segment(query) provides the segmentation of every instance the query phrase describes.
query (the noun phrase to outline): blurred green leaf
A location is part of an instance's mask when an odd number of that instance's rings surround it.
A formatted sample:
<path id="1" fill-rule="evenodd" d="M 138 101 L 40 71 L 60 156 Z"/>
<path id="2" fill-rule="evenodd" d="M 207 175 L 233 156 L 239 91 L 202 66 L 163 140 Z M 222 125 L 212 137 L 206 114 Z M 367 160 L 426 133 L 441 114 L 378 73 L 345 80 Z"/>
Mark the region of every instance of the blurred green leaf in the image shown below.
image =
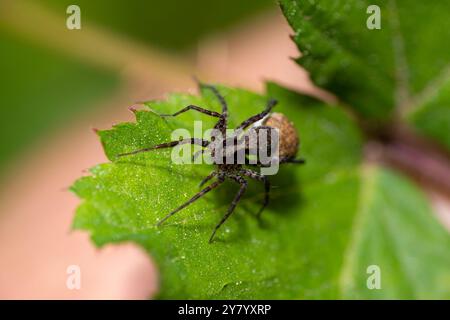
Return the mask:
<path id="1" fill-rule="evenodd" d="M 319 1 L 281 0 L 281 6 L 285 15 L 295 32 L 294 39 L 303 55 L 297 61 L 309 71 L 314 82 L 336 94 L 341 100 L 368 118 L 389 119 L 396 107 L 399 113 L 407 114 L 416 108 L 419 98 L 430 91 L 432 96 L 440 92 L 439 88 L 433 91 L 429 88 L 442 85 L 448 82 L 450 63 L 450 21 L 446 13 L 450 10 L 450 3 L 444 1 L 428 2 L 397 0 L 384 1 L 360 0 L 327 0 Z M 447 126 L 450 111 L 449 102 L 447 99 L 438 109 L 423 110 L 420 115 L 423 119 L 415 119 L 419 127 L 432 136 L 437 137 L 442 141 L 448 141 L 448 125 L 446 131 L 429 128 L 434 120 L 443 123 L 437 116 L 445 113 Z M 368 30 L 366 22 L 370 15 L 366 11 L 369 5 L 378 5 L 381 10 L 381 29 Z M 443 77 L 445 81 L 435 83 Z"/>
<path id="2" fill-rule="evenodd" d="M 131 0 L 127 1 L 115 0 L 79 0 L 75 3 L 81 8 L 82 20 L 108 28 L 117 33 L 128 36 L 153 46 L 157 45 L 165 48 L 178 51 L 190 47 L 195 47 L 197 41 L 202 37 L 219 32 L 263 10 L 276 7 L 275 0 L 218 0 L 214 1 L 202 0 L 179 1 L 175 0 Z M 66 8 L 75 2 L 68 0 L 43 0 L 45 4 L 64 15 Z"/>
<path id="3" fill-rule="evenodd" d="M 415 127 L 421 133 L 439 142 L 450 150 L 450 79 L 448 79 L 447 83 L 440 87 L 436 87 L 432 94 L 420 105 L 415 109 L 412 110 L 408 115 L 408 119 Z"/>
<path id="4" fill-rule="evenodd" d="M 31 41 L 21 39 L 13 30 L 10 34 L 0 27 L 0 62 L 2 93 L 2 107 L 0 111 L 0 171 L 16 157 L 18 153 L 32 144 L 35 140 L 59 126 L 65 126 L 74 119 L 75 115 L 97 105 L 98 101 L 116 90 L 120 81 L 119 76 L 115 71 L 105 70 L 43 47 Z M 205 0 L 183 1 L 117 1 L 106 0 L 90 1 L 82 0 L 75 3 L 80 6 L 82 23 L 91 22 L 110 29 L 114 33 L 123 34 L 151 45 L 156 45 L 173 50 L 185 49 L 190 46 L 194 46 L 201 37 L 233 25 L 244 18 L 275 5 L 272 0 L 256 0 L 244 1 L 234 0 L 210 2 Z M 66 9 L 74 1 L 64 1 L 42 0 L 38 4 L 50 9 L 60 16 L 67 17 Z M 20 117 L 20 131 L 17 126 Z"/>
<path id="5" fill-rule="evenodd" d="M 137 123 L 120 124 L 109 130 L 99 132 L 106 153 L 112 162 L 92 168 L 91 175 L 81 178 L 71 188 L 83 201 L 77 211 L 73 228 L 89 230 L 97 246 L 112 242 L 133 241 L 143 246 L 155 260 L 161 273 L 161 298 L 329 298 L 356 297 L 440 297 L 449 293 L 448 266 L 450 247 L 449 236 L 433 218 L 421 194 L 402 178 L 381 169 L 361 170 L 361 136 L 352 121 L 340 110 L 270 84 L 268 91 L 270 96 L 281 100 L 276 111 L 284 113 L 293 121 L 302 137 L 301 156 L 308 160 L 305 166 L 285 165 L 271 178 L 273 186 L 271 202 L 260 224 L 255 217 L 263 196 L 261 185 L 253 184 L 234 214 L 220 230 L 213 244 L 208 244 L 208 238 L 213 228 L 223 215 L 237 189 L 235 184 L 225 185 L 175 215 L 160 228 L 153 226 L 170 210 L 177 207 L 197 192 L 199 181 L 214 167 L 203 165 L 174 165 L 170 159 L 170 151 L 151 152 L 117 159 L 115 155 L 170 140 L 172 128 L 190 127 L 195 119 L 204 119 L 204 129 L 213 125 L 206 116 L 191 112 L 166 121 L 150 111 L 136 111 Z M 262 110 L 267 98 L 247 91 L 220 87 L 230 106 L 231 126 Z M 176 94 L 163 101 L 148 103 L 149 107 L 155 112 L 174 112 L 191 103 L 219 111 L 218 104 L 208 91 L 200 97 Z M 379 264 L 382 269 L 383 289 L 375 293 L 365 288 L 367 264 Z M 422 278 L 411 278 L 411 274 L 425 274 Z M 389 281 L 403 273 L 402 277 Z"/>
<path id="6" fill-rule="evenodd" d="M 421 191 L 400 175 L 387 170 L 369 167 L 362 172 L 361 179 L 360 204 L 358 212 L 353 221 L 352 236 L 348 244 L 340 278 L 342 298 L 373 299 L 447 299 L 450 295 L 450 236 L 440 223 L 433 218 L 433 213 Z M 377 266 L 380 271 L 380 290 L 368 289 L 367 282 L 372 282 L 369 278 L 373 273 L 369 266 Z"/>
<path id="7" fill-rule="evenodd" d="M 57 127 L 63 127 L 68 125 L 76 114 L 93 106 L 98 101 L 117 89 L 119 82 L 118 75 L 112 72 L 92 67 L 75 60 L 53 53 L 48 50 L 38 48 L 5 32 L 0 32 L 0 50 L 1 54 L 0 65 L 1 74 L 2 106 L 0 110 L 0 169 L 20 151 L 32 143 L 35 139 Z"/>

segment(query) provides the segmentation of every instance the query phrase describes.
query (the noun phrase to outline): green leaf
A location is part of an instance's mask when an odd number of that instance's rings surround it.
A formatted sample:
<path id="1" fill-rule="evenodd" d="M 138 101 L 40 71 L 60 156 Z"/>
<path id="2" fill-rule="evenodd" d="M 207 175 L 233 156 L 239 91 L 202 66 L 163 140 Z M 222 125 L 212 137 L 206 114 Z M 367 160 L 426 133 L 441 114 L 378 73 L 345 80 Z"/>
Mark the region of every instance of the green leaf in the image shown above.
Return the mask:
<path id="1" fill-rule="evenodd" d="M 181 126 L 191 128 L 194 119 L 204 119 L 204 130 L 213 124 L 206 116 L 189 112 L 167 121 L 148 111 L 136 112 L 137 122 L 117 125 L 113 129 L 99 132 L 106 153 L 113 162 L 95 166 L 89 175 L 78 180 L 71 189 L 84 200 L 77 211 L 74 228 L 89 230 L 97 246 L 112 242 L 133 241 L 144 247 L 157 263 L 161 277 L 160 298 L 276 298 L 415 297 L 442 297 L 449 294 L 449 236 L 433 218 L 422 195 L 404 179 L 382 169 L 373 168 L 361 170 L 361 136 L 353 123 L 342 111 L 269 84 L 269 95 L 280 100 L 277 111 L 284 113 L 294 122 L 302 138 L 300 155 L 308 161 L 305 166 L 285 165 L 271 180 L 273 185 L 271 203 L 263 215 L 261 223 L 254 216 L 261 204 L 263 187 L 254 183 L 234 213 L 219 232 L 215 241 L 208 245 L 208 238 L 213 228 L 223 215 L 236 189 L 235 183 L 225 185 L 178 213 L 159 228 L 154 226 L 168 211 L 180 205 L 197 191 L 199 181 L 213 168 L 206 165 L 176 165 L 170 162 L 170 151 L 155 151 L 117 160 L 115 155 L 170 140 L 170 131 Z M 247 91 L 220 87 L 229 104 L 232 125 L 262 110 L 268 98 Z M 189 104 L 195 104 L 218 111 L 220 107 L 208 91 L 200 97 L 187 95 L 171 95 L 167 100 L 149 103 L 151 110 L 159 112 L 174 112 Z M 379 264 L 382 272 L 382 290 L 369 290 L 365 287 L 368 264 Z"/>
<path id="2" fill-rule="evenodd" d="M 353 222 L 352 236 L 348 245 L 341 274 L 341 292 L 343 298 L 386 299 L 447 299 L 450 295 L 450 253 L 450 237 L 447 231 L 432 217 L 432 211 L 420 190 L 396 173 L 386 170 L 373 167 L 368 167 L 362 173 L 360 200 L 360 206 Z M 381 271 L 381 290 L 367 290 L 367 280 L 370 273 L 367 267 L 375 264 Z"/>
<path id="3" fill-rule="evenodd" d="M 446 84 L 436 88 L 419 106 L 411 111 L 408 116 L 408 121 L 414 125 L 417 130 L 426 136 L 438 142 L 450 150 L 450 79 Z"/>
<path id="4" fill-rule="evenodd" d="M 423 131 L 447 144 L 449 137 L 448 122 L 450 110 L 448 99 L 438 100 L 435 95 L 440 94 L 439 86 L 448 85 L 450 73 L 450 21 L 447 14 L 450 9 L 450 3 L 446 1 L 429 2 L 398 0 L 381 1 L 363 0 L 323 0 L 319 1 L 289 0 L 281 0 L 281 7 L 295 33 L 293 37 L 303 55 L 297 61 L 309 71 L 314 82 L 336 94 L 340 99 L 366 117 L 387 120 L 394 112 L 404 117 L 425 103 L 440 103 L 437 107 L 424 110 L 414 120 Z M 368 5 L 376 5 L 380 6 L 381 28 L 371 30 L 366 27 L 366 21 L 372 13 L 367 13 Z M 447 125 L 446 130 L 430 128 L 432 121 L 437 121 L 442 126 Z M 445 115 L 445 120 L 440 120 L 439 115 Z"/>
<path id="5" fill-rule="evenodd" d="M 316 101 L 308 99 L 299 99 L 309 105 L 292 107 L 285 102 L 276 107 L 278 111 L 286 113 L 295 123 L 303 137 L 301 156 L 306 158 L 309 164 L 305 166 L 286 166 L 273 180 L 273 198 L 271 207 L 264 213 L 262 227 L 254 216 L 262 201 L 262 186 L 254 183 L 242 203 L 220 231 L 215 242 L 208 245 L 208 238 L 213 228 L 223 215 L 236 189 L 234 184 L 227 184 L 174 216 L 163 227 L 157 228 L 153 225 L 172 209 L 183 203 L 197 191 L 199 181 L 213 168 L 205 165 L 175 165 L 170 162 L 170 151 L 146 153 L 116 160 L 116 154 L 141 148 L 169 140 L 171 131 L 181 125 L 190 128 L 194 119 L 204 119 L 204 130 L 214 123 L 205 116 L 192 111 L 166 121 L 152 112 L 140 111 L 136 112 L 137 124 L 120 124 L 109 130 L 99 133 L 107 155 L 113 162 L 92 168 L 92 174 L 77 181 L 72 188 L 84 201 L 77 212 L 74 227 L 91 231 L 94 241 L 99 245 L 113 241 L 134 240 L 144 246 L 159 264 L 162 280 L 161 296 L 168 298 L 190 298 L 213 297 L 226 292 L 244 296 L 246 291 L 236 284 L 275 280 L 283 270 L 279 270 L 283 264 L 286 272 L 295 265 L 295 261 L 301 252 L 292 247 L 291 240 L 294 235 L 314 232 L 314 228 L 309 230 L 295 220 L 303 219 L 301 196 L 303 187 L 308 181 L 313 191 L 318 188 L 330 192 L 345 181 L 354 181 L 347 186 L 354 192 L 355 178 L 350 171 L 360 160 L 361 141 L 357 131 L 348 118 L 340 110 L 328 108 Z M 267 98 L 245 91 L 220 87 L 230 106 L 231 126 L 262 110 L 267 102 Z M 186 95 L 172 95 L 165 101 L 149 103 L 151 110 L 161 112 L 174 112 L 189 104 L 194 104 L 220 111 L 216 99 L 207 92 L 201 97 Z M 339 216 L 352 211 L 353 201 L 340 203 L 336 197 L 336 206 L 327 214 Z M 254 297 L 261 293 L 250 291 L 247 296 Z M 266 291 L 266 295 L 275 295 L 276 291 Z M 308 219 L 315 219 L 313 215 L 307 215 Z M 328 141 L 319 145 L 318 141 Z"/>
<path id="6" fill-rule="evenodd" d="M 128 2 L 104 0 L 91 1 L 87 0 L 79 0 L 75 3 L 87 14 L 82 18 L 86 25 L 95 25 L 113 32 L 136 40 L 152 47 L 156 46 L 178 52 L 187 49 L 194 49 L 198 41 L 211 35 L 225 30 L 274 6 L 274 2 L 270 0 L 250 0 L 242 1 L 238 0 L 218 1 L 213 2 L 208 0 L 174 1 L 149 0 L 145 1 L 126 1 Z M 64 14 L 68 6 L 74 3 L 70 0 L 41 0 L 40 4 L 48 7 L 55 12 Z"/>
<path id="7" fill-rule="evenodd" d="M 0 50 L 2 57 L 0 61 L 0 68 L 2 75 L 2 108 L 0 108 L 0 176 L 8 171 L 7 166 L 13 164 L 17 156 L 39 138 L 56 130 L 64 128 L 78 115 L 98 105 L 100 101 L 117 90 L 120 84 L 119 75 L 113 72 L 86 64 L 75 59 L 66 57 L 34 44 L 30 41 L 26 41 L 15 37 L 0 26 Z M 20 121 L 20 131 L 17 125 Z"/>

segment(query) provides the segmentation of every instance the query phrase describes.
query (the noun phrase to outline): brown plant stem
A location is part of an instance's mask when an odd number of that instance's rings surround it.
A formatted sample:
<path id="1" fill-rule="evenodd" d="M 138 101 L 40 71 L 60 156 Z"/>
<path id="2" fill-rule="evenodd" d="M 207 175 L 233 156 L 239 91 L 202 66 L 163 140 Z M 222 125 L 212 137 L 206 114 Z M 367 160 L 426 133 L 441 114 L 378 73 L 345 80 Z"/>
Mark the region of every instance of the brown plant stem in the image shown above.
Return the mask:
<path id="1" fill-rule="evenodd" d="M 366 158 L 370 161 L 382 163 L 398 170 L 408 175 L 422 185 L 428 186 L 445 195 L 450 198 L 450 154 L 445 149 L 438 145 L 419 135 L 411 129 L 402 124 L 397 123 L 383 130 L 383 134 L 369 141 L 366 147 Z"/>

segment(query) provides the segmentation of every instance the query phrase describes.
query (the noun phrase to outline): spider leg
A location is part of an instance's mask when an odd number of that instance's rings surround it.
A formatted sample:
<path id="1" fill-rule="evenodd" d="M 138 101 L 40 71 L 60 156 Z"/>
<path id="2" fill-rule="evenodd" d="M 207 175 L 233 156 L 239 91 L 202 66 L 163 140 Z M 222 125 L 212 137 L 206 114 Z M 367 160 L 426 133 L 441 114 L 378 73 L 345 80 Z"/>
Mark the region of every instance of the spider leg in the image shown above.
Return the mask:
<path id="1" fill-rule="evenodd" d="M 270 195 L 270 180 L 265 176 L 251 170 L 246 169 L 242 169 L 241 172 L 244 175 L 253 179 L 264 182 L 265 192 L 265 194 L 263 204 L 257 214 L 258 219 L 260 218 L 262 211 L 266 208 L 269 203 Z"/>
<path id="2" fill-rule="evenodd" d="M 197 151 L 196 151 L 192 157 L 192 162 L 195 163 L 195 161 L 200 155 L 204 153 L 207 149 L 202 149 Z M 204 147 L 206 147 L 205 145 Z"/>
<path id="3" fill-rule="evenodd" d="M 164 143 L 150 147 L 133 151 L 131 152 L 119 154 L 116 156 L 119 157 L 130 155 L 133 155 L 139 153 L 147 152 L 153 150 L 173 147 L 180 144 L 193 144 L 202 146 L 206 146 L 210 142 L 208 141 L 196 138 L 189 138 L 187 139 L 186 139 L 175 141 Z"/>
<path id="4" fill-rule="evenodd" d="M 216 87 L 212 85 L 203 83 L 198 80 L 198 79 L 194 77 L 194 79 L 197 83 L 200 89 L 207 89 L 213 92 L 214 96 L 215 95 L 219 102 L 222 108 L 222 111 L 220 119 L 214 127 L 214 128 L 219 130 L 221 131 L 223 135 L 225 135 L 227 126 L 228 112 L 228 107 L 225 99 L 220 93 Z"/>
<path id="5" fill-rule="evenodd" d="M 200 182 L 199 187 L 201 187 L 207 182 L 213 178 L 213 177 L 217 175 L 217 171 L 212 171 L 211 173 Z"/>
<path id="6" fill-rule="evenodd" d="M 189 200 L 179 207 L 168 214 L 156 224 L 159 226 L 169 218 L 195 201 L 206 194 L 207 193 L 217 187 L 222 183 L 224 182 L 224 179 L 219 177 L 219 179 L 196 194 Z"/>
<path id="7" fill-rule="evenodd" d="M 292 157 L 285 157 L 280 159 L 279 164 L 285 163 L 300 164 L 305 164 L 307 160 L 303 159 L 296 159 Z M 257 162 L 259 163 L 254 164 L 248 163 L 246 161 L 246 165 L 255 167 L 268 167 L 272 165 L 270 164 L 264 164 Z M 246 159 L 249 161 L 248 156 Z"/>
<path id="8" fill-rule="evenodd" d="M 202 88 L 206 89 L 211 90 L 218 100 L 222 107 L 222 117 L 223 115 L 226 119 L 227 117 L 228 109 L 227 104 L 224 97 L 223 97 L 215 86 L 208 84 L 203 83 L 196 78 L 194 76 L 194 79 L 197 83 L 201 90 Z"/>
<path id="9" fill-rule="evenodd" d="M 293 157 L 285 157 L 280 159 L 280 164 L 283 163 L 287 163 L 300 164 L 304 164 L 306 163 L 305 159 L 296 159 Z"/>
<path id="10" fill-rule="evenodd" d="M 271 166 L 270 162 L 269 164 L 264 164 L 258 161 L 257 163 L 249 163 L 250 160 L 247 156 L 246 160 L 249 161 L 244 164 L 247 166 L 256 167 L 260 168 L 261 167 L 269 167 Z"/>
<path id="11" fill-rule="evenodd" d="M 174 117 L 182 113 L 186 112 L 190 110 L 194 110 L 201 113 L 214 117 L 221 117 L 221 114 L 217 113 L 219 112 L 212 111 L 193 105 L 188 105 L 188 106 L 178 111 L 173 114 L 160 114 L 161 117 L 168 117 L 172 116 Z"/>
<path id="12" fill-rule="evenodd" d="M 272 109 L 277 103 L 277 101 L 273 99 L 270 99 L 267 104 L 265 110 L 260 113 L 249 118 L 240 124 L 236 130 L 240 130 L 239 129 L 243 130 L 245 129 L 252 124 L 262 119 L 268 114 L 269 114 Z"/>
<path id="13" fill-rule="evenodd" d="M 240 184 L 240 188 L 238 192 L 235 196 L 232 202 L 227 211 L 227 212 L 220 221 L 215 227 L 210 237 L 209 242 L 210 243 L 211 243 L 217 231 L 222 225 L 230 216 L 233 212 L 236 206 L 247 188 L 248 183 L 247 182 L 243 177 L 239 176 L 233 176 L 229 178 L 231 178 L 235 181 Z"/>

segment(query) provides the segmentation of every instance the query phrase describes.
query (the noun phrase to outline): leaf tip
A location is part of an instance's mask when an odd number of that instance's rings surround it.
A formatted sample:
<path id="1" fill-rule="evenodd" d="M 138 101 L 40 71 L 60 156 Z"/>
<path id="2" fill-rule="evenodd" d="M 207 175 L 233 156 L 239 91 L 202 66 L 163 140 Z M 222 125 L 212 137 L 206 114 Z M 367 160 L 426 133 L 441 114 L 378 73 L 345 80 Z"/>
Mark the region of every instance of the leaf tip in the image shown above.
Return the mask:
<path id="1" fill-rule="evenodd" d="M 128 106 L 128 110 L 132 112 L 134 114 L 136 114 L 137 110 L 138 111 L 134 106 L 130 106 L 129 108 Z"/>

